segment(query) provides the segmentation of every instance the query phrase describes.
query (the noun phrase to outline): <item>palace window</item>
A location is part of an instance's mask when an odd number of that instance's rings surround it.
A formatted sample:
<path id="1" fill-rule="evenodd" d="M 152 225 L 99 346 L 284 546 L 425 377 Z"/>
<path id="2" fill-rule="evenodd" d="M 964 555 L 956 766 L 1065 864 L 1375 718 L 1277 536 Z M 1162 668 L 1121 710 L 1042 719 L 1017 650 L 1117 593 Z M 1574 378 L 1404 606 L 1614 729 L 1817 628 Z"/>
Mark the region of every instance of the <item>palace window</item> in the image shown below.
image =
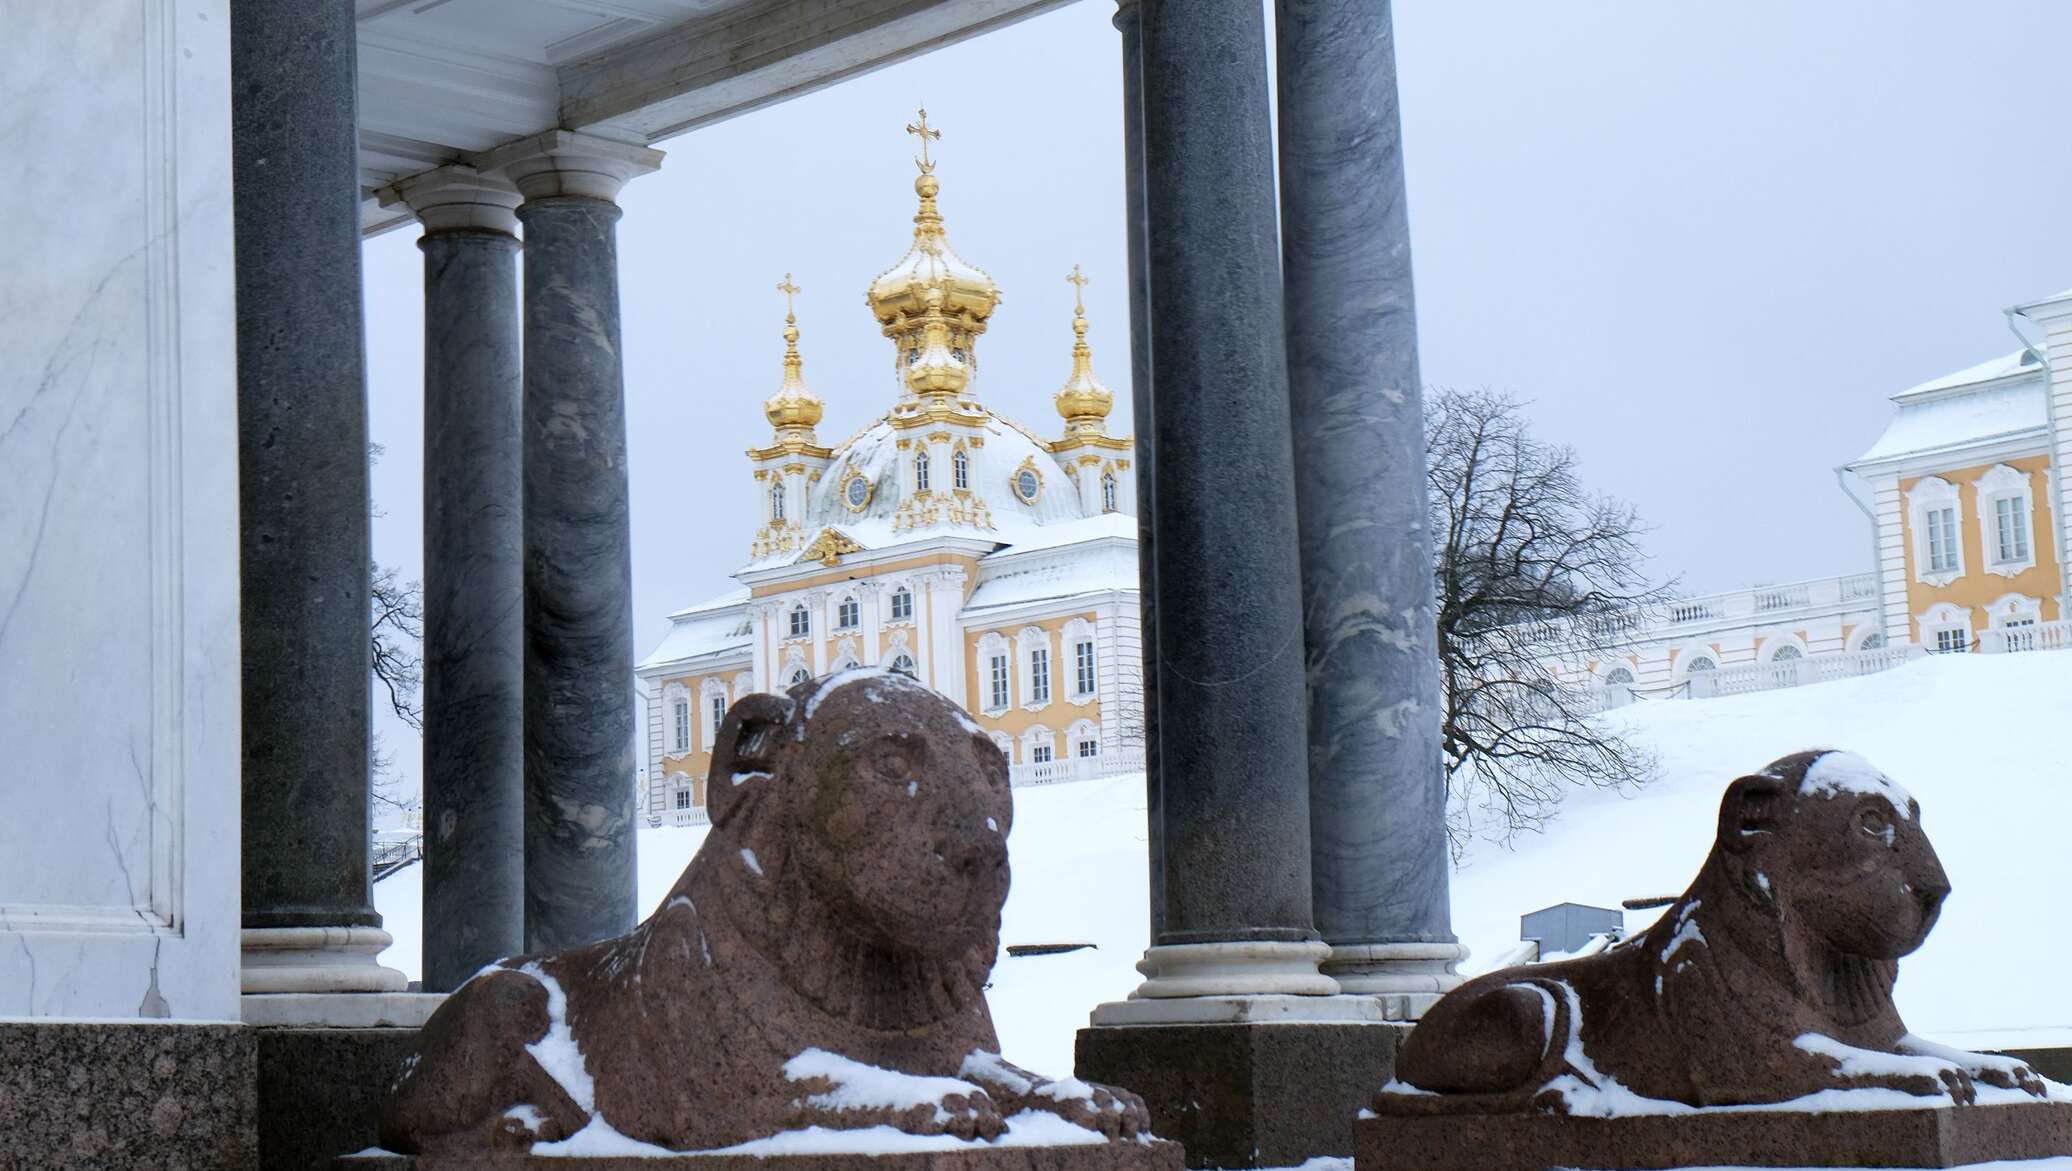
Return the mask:
<path id="1" fill-rule="evenodd" d="M 691 799 L 693 794 L 687 789 L 677 789 L 675 793 L 675 809 L 680 810 L 689 810 L 692 806 Z"/>
<path id="2" fill-rule="evenodd" d="M 858 602 L 853 598 L 845 598 L 838 604 L 837 619 L 837 625 L 839 629 L 854 629 L 860 625 L 860 608 Z"/>
<path id="3" fill-rule="evenodd" d="M 1029 701 L 1032 704 L 1041 704 L 1049 702 L 1051 687 L 1049 649 L 1046 645 L 1030 649 L 1030 676 Z"/>
<path id="4" fill-rule="evenodd" d="M 770 490 L 770 516 L 773 521 L 782 521 L 785 516 L 783 483 L 780 479 L 772 482 Z"/>
<path id="5" fill-rule="evenodd" d="M 723 722 L 727 708 L 727 701 L 724 693 L 717 693 L 709 696 L 709 710 L 713 739 L 717 737 L 717 731 Z"/>
<path id="6" fill-rule="evenodd" d="M 1968 652 L 1970 643 L 1970 631 L 1965 628 L 1946 628 L 1935 631 L 1935 641 L 1934 652 L 1940 654 Z"/>
<path id="7" fill-rule="evenodd" d="M 955 489 L 964 490 L 969 489 L 969 462 L 965 452 L 960 449 L 953 453 L 953 485 Z"/>
<path id="8" fill-rule="evenodd" d="M 1956 521 L 1956 510 L 1953 506 L 1933 509 L 1925 514 L 1929 551 L 1928 562 L 1930 571 L 1936 573 L 1956 572 L 1959 566 L 1958 539 Z"/>
<path id="9" fill-rule="evenodd" d="M 802 667 L 794 670 L 789 680 L 789 685 L 796 685 L 807 682 L 811 678 L 810 673 Z"/>
<path id="10" fill-rule="evenodd" d="M 1077 745 L 1077 756 L 1081 758 L 1090 758 L 1097 757 L 1099 753 L 1099 742 L 1094 739 L 1081 739 Z"/>
<path id="11" fill-rule="evenodd" d="M 899 587 L 891 596 L 891 617 L 893 621 L 911 621 L 913 617 L 913 597 L 910 591 L 904 587 Z"/>
<path id="12" fill-rule="evenodd" d="M 1874 633 L 1863 639 L 1859 646 L 1859 650 L 1867 651 L 1881 649 L 1886 646 L 1885 636 L 1881 633 Z"/>
<path id="13" fill-rule="evenodd" d="M 1717 670 L 1717 662 L 1708 656 L 1700 655 L 1691 659 L 1685 667 L 1685 674 L 1693 674 Z"/>
<path id="14" fill-rule="evenodd" d="M 1009 660 L 1007 654 L 993 654 L 989 660 L 989 674 L 988 709 L 996 711 L 1003 710 L 1009 705 L 1010 697 L 1009 670 Z"/>
<path id="15" fill-rule="evenodd" d="M 673 751 L 677 753 L 688 752 L 690 745 L 690 730 L 689 703 L 687 698 L 677 698 L 672 705 L 673 729 Z"/>
<path id="16" fill-rule="evenodd" d="M 929 459 L 925 451 L 916 452 L 913 463 L 915 480 L 915 487 L 917 492 L 929 492 Z"/>
<path id="17" fill-rule="evenodd" d="M 2029 526 L 2025 502 L 2020 496 L 2002 496 L 1993 501 L 1996 529 L 1996 561 L 2000 563 L 2019 562 L 2029 560 Z"/>
<path id="18" fill-rule="evenodd" d="M 809 636 L 811 628 L 810 612 L 802 603 L 794 607 L 789 616 L 789 636 L 795 638 Z"/>
<path id="19" fill-rule="evenodd" d="M 1611 686 L 1632 685 L 1635 681 L 1634 676 L 1630 670 L 1620 667 L 1607 672 L 1603 680 L 1606 685 Z"/>
<path id="20" fill-rule="evenodd" d="M 906 654 L 902 653 L 894 659 L 890 669 L 895 672 L 912 678 L 917 676 L 917 667 L 914 659 Z"/>
<path id="21" fill-rule="evenodd" d="M 1074 643 L 1075 677 L 1075 686 L 1074 695 L 1082 698 L 1093 694 L 1097 688 L 1095 648 L 1094 643 L 1090 638 Z"/>
<path id="22" fill-rule="evenodd" d="M 1030 749 L 1030 763 L 1050 763 L 1053 759 L 1053 750 L 1051 744 L 1037 744 Z"/>
<path id="23" fill-rule="evenodd" d="M 1798 646 L 1791 644 L 1787 644 L 1779 647 L 1770 657 L 1771 662 L 1783 662 L 1799 660 L 1805 656 Z"/>
<path id="24" fill-rule="evenodd" d="M 1104 473 L 1102 477 L 1102 508 L 1104 512 L 1113 512 L 1118 511 L 1118 493 L 1116 477 L 1111 473 Z"/>

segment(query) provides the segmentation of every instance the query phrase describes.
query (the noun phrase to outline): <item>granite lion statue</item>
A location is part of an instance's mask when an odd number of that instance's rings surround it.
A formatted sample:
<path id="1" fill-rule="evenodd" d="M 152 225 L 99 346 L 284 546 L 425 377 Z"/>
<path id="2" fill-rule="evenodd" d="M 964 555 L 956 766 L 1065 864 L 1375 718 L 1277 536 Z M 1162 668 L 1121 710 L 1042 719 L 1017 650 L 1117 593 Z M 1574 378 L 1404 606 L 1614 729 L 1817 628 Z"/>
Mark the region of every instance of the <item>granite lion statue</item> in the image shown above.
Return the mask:
<path id="1" fill-rule="evenodd" d="M 381 1142 L 395 1152 L 528 1151 L 584 1132 L 676 1150 L 711 1150 L 801 1128 L 856 1129 L 887 1125 L 909 1134 L 994 1139 L 1024 1110 L 1117 1137 L 1149 1133 L 1144 1103 L 1130 1092 L 1031 1074 L 1004 1063 L 983 991 L 995 957 L 1009 875 L 1006 843 L 1012 808 L 1003 754 L 954 704 L 895 672 L 854 670 L 737 702 L 719 730 L 708 786 L 709 836 L 657 911 L 626 936 L 565 952 L 507 959 L 471 979 L 434 1013 L 384 1105 Z"/>
<path id="2" fill-rule="evenodd" d="M 2019 1061 L 1951 1050 L 1910 1036 L 1891 998 L 1899 960 L 1925 941 L 1950 887 L 1911 795 L 1858 756 L 1808 750 L 1731 782 L 1720 805 L 1715 842 L 1695 881 L 1649 930 L 1597 955 L 1487 973 L 1446 995 L 1411 1033 L 1398 1057 L 1397 1080 L 1381 1091 L 1374 1108 L 1384 1114 L 1545 1112 L 1606 1115 L 1629 1111 L 1635 1097 L 1702 1106 L 1777 1103 L 1824 1091 L 1876 1088 L 1959 1103 L 1975 1101 L 1983 1085 L 2043 1098 L 2047 1085 Z"/>

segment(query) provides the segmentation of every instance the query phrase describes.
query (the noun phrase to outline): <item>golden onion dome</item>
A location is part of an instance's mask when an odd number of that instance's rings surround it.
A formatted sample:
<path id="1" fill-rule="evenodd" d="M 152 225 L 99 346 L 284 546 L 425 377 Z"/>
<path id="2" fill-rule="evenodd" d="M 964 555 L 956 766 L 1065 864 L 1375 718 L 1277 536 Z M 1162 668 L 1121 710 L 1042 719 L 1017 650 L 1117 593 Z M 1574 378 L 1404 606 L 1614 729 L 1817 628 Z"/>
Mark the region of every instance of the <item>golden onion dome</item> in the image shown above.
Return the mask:
<path id="1" fill-rule="evenodd" d="M 799 332 L 789 298 L 800 290 L 791 281 L 790 274 L 786 274 L 785 280 L 777 288 L 787 295 L 786 325 L 783 334 L 786 344 L 780 388 L 764 404 L 765 414 L 772 426 L 779 429 L 793 428 L 812 429 L 824 414 L 824 402 L 806 386 L 802 376 L 802 360 L 797 347 Z"/>
<path id="2" fill-rule="evenodd" d="M 1090 348 L 1086 341 L 1088 323 L 1084 313 L 1083 288 L 1087 281 L 1076 264 L 1073 273 L 1066 278 L 1080 290 L 1075 297 L 1075 313 L 1072 325 L 1075 337 L 1072 352 L 1072 371 L 1067 381 L 1054 397 L 1056 408 L 1067 424 L 1067 435 L 1103 431 L 1105 419 L 1113 406 L 1113 393 L 1093 374 Z"/>
<path id="3" fill-rule="evenodd" d="M 940 185 L 927 154 L 927 143 L 941 134 L 927 125 L 925 108 L 918 123 L 907 128 L 921 137 L 923 154 L 915 160 L 921 172 L 913 185 L 919 200 L 912 243 L 904 255 L 870 283 L 865 300 L 885 333 L 899 345 L 904 363 L 923 340 L 923 316 L 932 312 L 946 318 L 956 334 L 950 344 L 964 350 L 972 338 L 984 331 L 988 319 L 1003 297 L 990 275 L 958 256 L 948 244 L 936 200 Z M 931 311 L 928 302 L 931 292 L 939 295 L 939 305 Z"/>

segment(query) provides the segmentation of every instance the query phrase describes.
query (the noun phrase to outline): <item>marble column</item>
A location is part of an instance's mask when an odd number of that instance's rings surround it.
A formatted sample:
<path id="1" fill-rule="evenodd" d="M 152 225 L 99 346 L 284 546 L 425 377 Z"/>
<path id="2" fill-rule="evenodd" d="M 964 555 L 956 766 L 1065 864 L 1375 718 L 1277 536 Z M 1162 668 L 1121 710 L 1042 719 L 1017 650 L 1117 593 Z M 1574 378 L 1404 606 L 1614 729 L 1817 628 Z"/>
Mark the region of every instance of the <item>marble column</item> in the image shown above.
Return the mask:
<path id="1" fill-rule="evenodd" d="M 1347 992 L 1381 995 L 1392 1017 L 1413 1018 L 1453 984 L 1461 951 L 1450 928 L 1438 672 L 1421 401 L 1402 149 L 1389 0 L 1353 0 L 1331 4 L 1278 0 L 1277 23 L 1282 245 L 1307 660 L 1312 891 L 1317 928 L 1333 949 L 1325 968 Z"/>
<path id="2" fill-rule="evenodd" d="M 1146 268 L 1158 325 L 1151 338 L 1150 446 L 1156 451 L 1155 499 L 1139 520 L 1157 564 L 1149 606 L 1155 615 L 1157 769 L 1149 778 L 1150 839 L 1159 870 L 1151 912 L 1152 945 L 1139 967 L 1148 977 L 1128 1005 L 1103 1005 L 1095 1024 L 1194 1019 L 1201 1006 L 1157 1005 L 1168 998 L 1330 994 L 1338 989 L 1316 966 L 1327 953 L 1312 926 L 1300 590 L 1262 10 L 1251 0 L 1141 0 Z"/>
<path id="3" fill-rule="evenodd" d="M 424 794 L 426 850 L 422 921 L 423 988 L 430 992 L 449 992 L 496 959 L 523 952 L 524 870 L 523 667 L 520 397 L 522 374 L 514 187 L 465 165 L 454 165 L 404 180 L 383 199 L 408 204 L 425 226 L 419 245 L 425 262 L 424 645 Z"/>
<path id="4" fill-rule="evenodd" d="M 242 985 L 245 993 L 395 991 L 405 987 L 403 975 L 374 962 L 390 941 L 370 900 L 370 525 L 356 140 L 356 29 L 351 5 L 300 0 L 241 0 L 230 6 L 237 341 L 242 697 Z"/>
<path id="5" fill-rule="evenodd" d="M 516 213 L 524 227 L 522 404 L 524 588 L 525 949 L 563 949 L 625 932 L 636 919 L 633 664 L 626 441 L 615 229 L 621 211 L 614 201 L 625 182 L 660 165 L 661 152 L 563 131 L 554 131 L 492 151 L 478 164 L 511 180 L 524 198 Z"/>
<path id="6" fill-rule="evenodd" d="M 1149 519 L 1157 513 L 1152 378 L 1150 285 L 1145 182 L 1142 29 L 1139 0 L 1119 0 L 1113 22 L 1120 35 L 1122 60 L 1125 226 L 1127 237 L 1127 285 L 1130 329 L 1131 387 L 1137 508 L 1142 672 L 1140 685 L 1143 750 L 1147 779 L 1159 775 L 1157 664 L 1157 580 L 1154 527 Z M 1155 907 L 1163 902 L 1163 867 L 1159 837 L 1150 839 L 1150 896 Z M 1149 785 L 1148 799 L 1153 818 L 1159 814 L 1157 786 Z"/>

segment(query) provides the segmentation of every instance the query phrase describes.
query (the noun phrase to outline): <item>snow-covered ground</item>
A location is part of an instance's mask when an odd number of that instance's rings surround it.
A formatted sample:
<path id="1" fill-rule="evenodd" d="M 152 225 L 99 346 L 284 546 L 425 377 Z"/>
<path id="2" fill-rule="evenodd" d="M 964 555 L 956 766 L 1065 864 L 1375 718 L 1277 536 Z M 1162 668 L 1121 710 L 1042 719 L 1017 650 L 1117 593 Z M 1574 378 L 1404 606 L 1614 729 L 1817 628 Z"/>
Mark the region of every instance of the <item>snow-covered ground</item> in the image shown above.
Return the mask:
<path id="1" fill-rule="evenodd" d="M 1502 846 L 1478 843 L 1452 881 L 1456 931 L 1485 962 L 1517 942 L 1518 915 L 1562 900 L 1616 907 L 1622 898 L 1681 892 L 1708 850 L 1720 792 L 1732 778 L 1791 751 L 1820 745 L 1861 752 L 1911 791 L 1955 888 L 1936 931 L 1921 951 L 1903 962 L 1896 1000 L 1915 1032 L 1973 1047 L 2072 1042 L 2072 848 L 2072 652 L 2024 655 L 1933 657 L 1877 676 L 1729 699 L 1642 703 L 1608 716 L 1661 755 L 1662 779 L 1635 795 L 1576 790 L 1549 831 Z M 1015 882 L 1004 915 L 1003 944 L 1090 942 L 1098 947 L 1060 955 L 1000 959 L 989 994 L 1007 1058 L 1037 1071 L 1062 1074 L 1071 1070 L 1073 1036 L 1095 1004 L 1128 994 L 1148 931 L 1144 806 L 1141 776 L 1019 789 L 1010 847 Z M 707 831 L 699 827 L 642 830 L 638 841 L 642 914 L 657 905 Z M 376 903 L 399 942 L 382 960 L 417 977 L 420 867 L 378 883 Z M 1655 911 L 1629 915 L 1629 929 L 1643 929 Z"/>

